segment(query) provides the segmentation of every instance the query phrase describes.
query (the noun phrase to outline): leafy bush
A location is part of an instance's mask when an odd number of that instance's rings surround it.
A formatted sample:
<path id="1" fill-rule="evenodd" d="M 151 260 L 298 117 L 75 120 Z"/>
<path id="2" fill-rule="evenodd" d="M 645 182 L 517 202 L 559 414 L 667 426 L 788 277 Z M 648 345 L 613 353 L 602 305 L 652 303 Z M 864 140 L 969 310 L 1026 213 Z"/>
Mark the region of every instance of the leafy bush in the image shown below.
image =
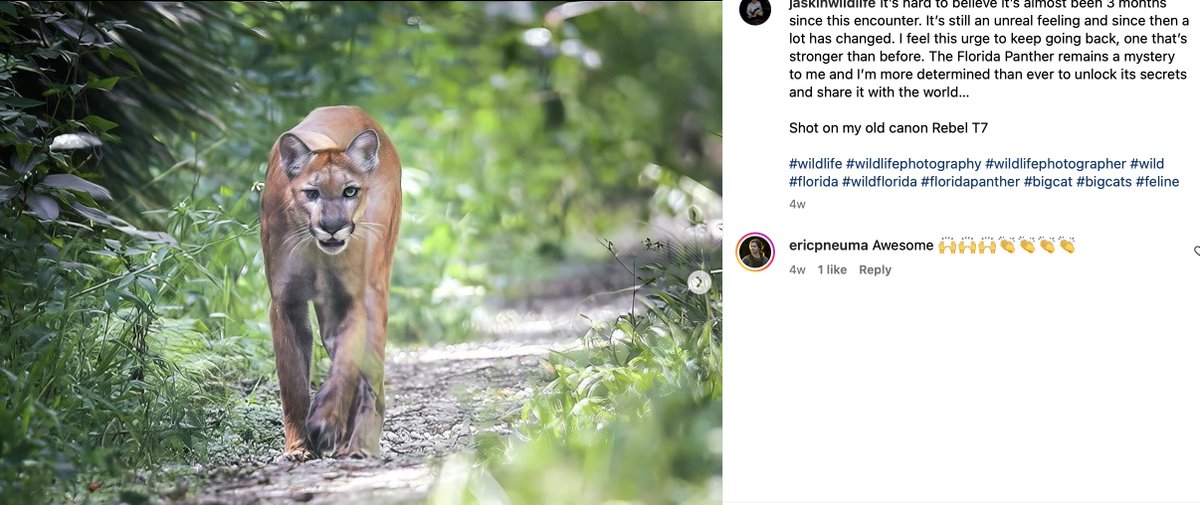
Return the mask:
<path id="1" fill-rule="evenodd" d="M 268 354 L 244 337 L 248 328 L 229 319 L 240 311 L 240 301 L 225 295 L 238 277 L 214 274 L 234 265 L 214 265 L 196 260 L 208 249 L 239 240 L 256 231 L 250 227 L 180 207 L 170 212 L 169 220 L 184 243 L 121 238 L 112 231 L 93 230 L 65 221 L 47 222 L 29 214 L 0 216 L 0 229 L 5 229 L 0 264 L 7 281 L 0 284 L 4 299 L 0 320 L 8 337 L 0 342 L 0 379 L 5 393 L 0 410 L 0 481 L 13 484 L 15 492 L 39 492 L 53 478 L 70 480 L 79 472 L 95 479 L 93 472 L 149 465 L 194 453 L 202 444 L 211 412 L 224 406 L 228 384 L 237 382 L 229 373 L 251 368 L 253 357 Z"/>
<path id="2" fill-rule="evenodd" d="M 169 199 L 160 187 L 149 184 L 155 175 L 150 166 L 171 166 L 176 161 L 166 142 L 170 137 L 196 131 L 219 131 L 225 126 L 218 117 L 227 104 L 234 77 L 222 55 L 234 36 L 248 34 L 221 3 L 108 2 L 6 2 L 0 5 L 0 40 L 6 51 L 0 62 L 0 101 L 4 126 L 0 133 L 0 147 L 16 149 L 22 164 L 30 164 L 30 156 L 45 154 L 40 143 L 64 134 L 74 134 L 89 147 L 86 160 L 77 155 L 72 167 L 100 174 L 124 205 L 135 210 L 166 204 Z"/>
<path id="3" fill-rule="evenodd" d="M 198 211 L 196 203 L 188 200 L 166 211 L 137 215 L 135 220 L 166 226 L 170 233 L 143 229 L 109 212 L 121 206 L 113 197 L 137 198 L 150 171 L 132 168 L 163 161 L 164 125 L 189 127 L 179 115 L 204 116 L 201 106 L 221 79 L 206 79 L 219 70 L 198 56 L 181 63 L 178 53 L 202 54 L 200 38 L 185 37 L 218 11 L 157 3 L 13 3 L 0 4 L 0 121 L 0 335 L 0 449 L 0 502 L 59 502 L 87 493 L 91 481 L 102 487 L 114 472 L 192 455 L 202 446 L 211 411 L 225 407 L 229 371 L 248 370 L 265 351 L 244 338 L 248 328 L 236 315 L 252 317 L 232 294 L 257 252 L 256 228 L 219 211 Z"/>

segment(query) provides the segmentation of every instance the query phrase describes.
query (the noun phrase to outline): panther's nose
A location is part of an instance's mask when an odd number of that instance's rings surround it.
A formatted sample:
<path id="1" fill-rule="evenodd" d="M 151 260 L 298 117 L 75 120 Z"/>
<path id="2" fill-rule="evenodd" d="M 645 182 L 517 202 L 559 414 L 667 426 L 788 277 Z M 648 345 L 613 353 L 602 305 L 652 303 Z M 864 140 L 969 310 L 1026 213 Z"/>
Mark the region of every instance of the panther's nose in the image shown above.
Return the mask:
<path id="1" fill-rule="evenodd" d="M 345 240 L 354 231 L 354 223 L 334 222 L 326 220 L 321 220 L 318 227 L 318 231 L 322 232 L 321 235 L 327 236 L 332 240 Z"/>

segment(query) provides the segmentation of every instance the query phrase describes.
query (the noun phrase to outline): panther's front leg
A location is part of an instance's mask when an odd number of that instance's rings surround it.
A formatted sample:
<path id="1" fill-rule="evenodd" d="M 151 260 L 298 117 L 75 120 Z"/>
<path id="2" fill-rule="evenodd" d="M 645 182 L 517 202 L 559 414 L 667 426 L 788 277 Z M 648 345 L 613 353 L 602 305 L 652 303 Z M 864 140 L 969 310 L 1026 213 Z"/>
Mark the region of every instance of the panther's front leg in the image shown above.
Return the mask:
<path id="1" fill-rule="evenodd" d="M 312 335 L 308 323 L 307 302 L 272 301 L 270 308 L 271 328 L 283 408 L 283 418 L 285 445 L 282 459 L 296 461 L 310 460 L 313 456 L 306 443 L 305 416 L 310 404 L 309 371 L 311 357 Z"/>
<path id="2" fill-rule="evenodd" d="M 332 305 L 328 302 L 317 304 L 323 340 L 332 360 L 329 375 L 313 400 L 307 417 L 306 428 L 310 447 L 320 454 L 333 451 L 346 445 L 349 439 L 355 415 L 354 403 L 358 393 L 367 327 L 361 298 L 355 299 L 351 298 Z"/>
<path id="3" fill-rule="evenodd" d="M 351 435 L 346 446 L 340 449 L 337 454 L 341 456 L 353 457 L 380 456 L 380 442 L 385 407 L 384 388 L 384 367 L 388 309 L 387 280 L 373 279 L 372 287 L 367 290 L 365 300 L 367 331 L 357 395 L 353 406 L 354 412 Z"/>

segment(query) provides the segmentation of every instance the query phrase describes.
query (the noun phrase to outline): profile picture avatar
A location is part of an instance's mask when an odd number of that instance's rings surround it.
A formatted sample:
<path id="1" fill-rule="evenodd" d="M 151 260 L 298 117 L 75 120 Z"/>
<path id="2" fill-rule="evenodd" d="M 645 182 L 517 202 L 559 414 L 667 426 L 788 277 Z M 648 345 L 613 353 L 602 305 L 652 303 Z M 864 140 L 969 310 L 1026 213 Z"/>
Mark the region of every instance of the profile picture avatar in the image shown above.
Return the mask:
<path id="1" fill-rule="evenodd" d="M 738 242 L 737 254 L 739 262 L 747 269 L 753 271 L 760 271 L 766 269 L 773 261 L 773 244 L 768 237 L 760 233 L 751 233 L 742 237 Z"/>
<path id="2" fill-rule="evenodd" d="M 739 13 L 744 21 L 751 25 L 759 25 L 765 22 L 769 18 L 771 11 L 771 7 L 768 0 L 742 0 L 739 5 Z"/>

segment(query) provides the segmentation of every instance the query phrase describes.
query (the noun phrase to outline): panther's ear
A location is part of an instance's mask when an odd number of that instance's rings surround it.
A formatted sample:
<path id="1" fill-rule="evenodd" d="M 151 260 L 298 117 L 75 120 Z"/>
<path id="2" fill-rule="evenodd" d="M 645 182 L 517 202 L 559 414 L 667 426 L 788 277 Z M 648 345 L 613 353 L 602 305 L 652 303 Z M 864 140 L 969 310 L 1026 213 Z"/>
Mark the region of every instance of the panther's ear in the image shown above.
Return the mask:
<path id="1" fill-rule="evenodd" d="M 281 167 L 286 175 L 290 178 L 296 177 L 300 172 L 309 162 L 313 154 L 311 150 L 300 138 L 293 134 L 289 133 L 284 133 L 279 140 L 279 148 L 281 163 Z"/>
<path id="2" fill-rule="evenodd" d="M 355 137 L 345 151 L 352 161 L 357 169 L 364 173 L 369 173 L 373 171 L 378 167 L 379 161 L 378 155 L 379 147 L 379 137 L 375 130 L 371 129 L 367 129 Z"/>

